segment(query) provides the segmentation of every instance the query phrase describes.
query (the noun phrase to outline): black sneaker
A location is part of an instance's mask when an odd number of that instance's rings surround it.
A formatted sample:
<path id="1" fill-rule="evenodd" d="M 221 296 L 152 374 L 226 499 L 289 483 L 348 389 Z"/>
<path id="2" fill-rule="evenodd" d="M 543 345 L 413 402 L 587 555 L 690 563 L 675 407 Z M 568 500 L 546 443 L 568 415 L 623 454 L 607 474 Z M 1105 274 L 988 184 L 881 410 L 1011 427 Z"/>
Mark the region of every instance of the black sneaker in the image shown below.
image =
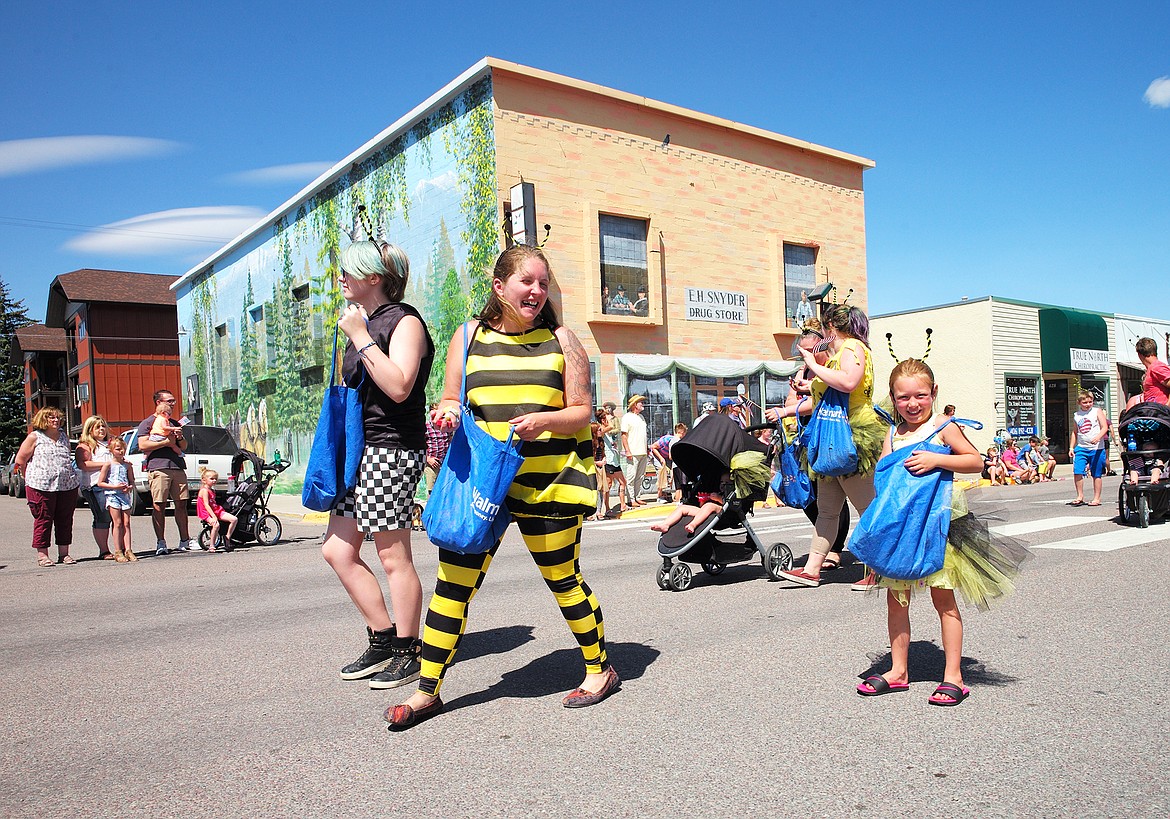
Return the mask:
<path id="1" fill-rule="evenodd" d="M 396 633 L 394 627 L 376 632 L 366 628 L 369 639 L 369 647 L 357 660 L 341 668 L 341 679 L 346 680 L 356 680 L 371 676 L 387 668 L 395 657 L 392 646 L 392 640 Z"/>
<path id="2" fill-rule="evenodd" d="M 373 677 L 369 682 L 369 688 L 374 689 L 386 689 L 395 688 L 409 683 L 419 678 L 421 669 L 421 641 L 415 638 L 410 645 L 404 648 L 396 648 L 392 649 L 394 656 L 385 669 Z"/>

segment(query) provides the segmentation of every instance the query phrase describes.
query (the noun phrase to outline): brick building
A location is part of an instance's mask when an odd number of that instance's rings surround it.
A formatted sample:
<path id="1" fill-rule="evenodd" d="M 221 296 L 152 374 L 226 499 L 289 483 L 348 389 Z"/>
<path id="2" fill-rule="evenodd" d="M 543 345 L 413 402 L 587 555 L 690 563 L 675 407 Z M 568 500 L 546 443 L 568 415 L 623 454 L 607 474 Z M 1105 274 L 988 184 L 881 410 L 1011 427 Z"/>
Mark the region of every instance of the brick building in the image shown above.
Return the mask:
<path id="1" fill-rule="evenodd" d="M 337 253 L 357 231 L 355 207 L 366 204 L 381 234 L 405 248 L 413 266 L 406 300 L 419 307 L 444 351 L 452 327 L 481 308 L 492 260 L 511 241 L 541 242 L 553 266 L 553 299 L 591 357 L 597 402 L 647 394 L 651 434 L 663 434 L 677 421 L 691 422 L 703 402 L 744 391 L 758 404 L 775 404 L 785 394 L 801 294 L 829 281 L 854 304 L 867 304 L 863 174 L 874 162 L 859 156 L 605 87 L 487 57 L 388 127 L 253 227 L 195 267 L 176 282 L 180 326 L 192 328 L 180 355 L 189 398 L 216 422 L 273 440 L 296 462 L 303 457 L 316 418 L 340 297 L 336 291 Z M 441 375 L 429 384 L 430 396 L 438 390 Z"/>

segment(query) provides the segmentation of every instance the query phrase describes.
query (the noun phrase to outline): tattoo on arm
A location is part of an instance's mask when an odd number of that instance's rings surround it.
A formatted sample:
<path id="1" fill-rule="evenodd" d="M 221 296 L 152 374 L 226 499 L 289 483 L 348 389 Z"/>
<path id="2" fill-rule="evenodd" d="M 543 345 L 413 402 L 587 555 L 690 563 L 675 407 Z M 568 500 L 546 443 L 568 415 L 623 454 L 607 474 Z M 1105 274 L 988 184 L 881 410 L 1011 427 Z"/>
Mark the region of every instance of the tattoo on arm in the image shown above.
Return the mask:
<path id="1" fill-rule="evenodd" d="M 592 406 L 592 392 L 590 380 L 589 360 L 581 343 L 573 333 L 567 331 L 562 341 L 562 349 L 566 362 L 566 397 L 568 405 L 581 406 Z"/>

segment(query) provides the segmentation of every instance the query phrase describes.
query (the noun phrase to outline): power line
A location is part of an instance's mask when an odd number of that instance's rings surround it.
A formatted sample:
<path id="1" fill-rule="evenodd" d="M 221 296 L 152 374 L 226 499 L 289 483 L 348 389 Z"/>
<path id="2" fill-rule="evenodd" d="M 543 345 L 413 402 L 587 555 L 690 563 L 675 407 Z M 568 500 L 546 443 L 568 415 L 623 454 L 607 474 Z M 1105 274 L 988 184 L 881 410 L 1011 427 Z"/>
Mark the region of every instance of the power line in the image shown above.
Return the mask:
<path id="1" fill-rule="evenodd" d="M 147 236 L 210 244 L 224 244 L 233 237 L 217 237 L 170 233 L 127 227 L 96 226 L 56 222 L 0 215 L 0 225 L 4 225 L 51 230 L 75 233 L 89 231 L 93 232 Z"/>

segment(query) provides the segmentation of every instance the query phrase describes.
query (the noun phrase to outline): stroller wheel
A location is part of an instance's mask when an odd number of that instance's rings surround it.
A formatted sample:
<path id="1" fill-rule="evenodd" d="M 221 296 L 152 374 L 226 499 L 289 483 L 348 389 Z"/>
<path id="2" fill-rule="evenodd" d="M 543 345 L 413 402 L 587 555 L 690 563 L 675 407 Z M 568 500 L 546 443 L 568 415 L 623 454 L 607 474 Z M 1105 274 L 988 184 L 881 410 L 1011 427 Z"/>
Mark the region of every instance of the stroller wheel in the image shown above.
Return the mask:
<path id="1" fill-rule="evenodd" d="M 763 561 L 764 567 L 770 578 L 774 580 L 781 580 L 780 573 L 791 568 L 793 563 L 793 556 L 791 550 L 783 543 L 777 543 L 770 548 Z"/>
<path id="2" fill-rule="evenodd" d="M 1150 521 L 1149 495 L 1143 493 L 1138 496 L 1138 504 L 1137 515 L 1139 528 L 1149 528 Z"/>
<path id="3" fill-rule="evenodd" d="M 657 583 L 660 589 L 665 591 L 669 591 L 671 587 L 670 582 L 670 567 L 662 566 L 657 571 Z"/>
<path id="4" fill-rule="evenodd" d="M 676 591 L 684 591 L 690 587 L 693 579 L 693 574 L 689 566 L 684 563 L 676 563 L 671 567 L 669 575 L 669 583 L 671 588 Z"/>
<path id="5" fill-rule="evenodd" d="M 267 514 L 261 517 L 257 522 L 255 529 L 255 536 L 258 543 L 265 546 L 273 545 L 280 539 L 282 532 L 282 526 L 279 520 L 275 515 Z"/>
<path id="6" fill-rule="evenodd" d="M 703 563 L 702 566 L 703 570 L 708 574 L 712 576 L 717 576 L 723 573 L 726 568 L 726 564 L 714 563 Z"/>

